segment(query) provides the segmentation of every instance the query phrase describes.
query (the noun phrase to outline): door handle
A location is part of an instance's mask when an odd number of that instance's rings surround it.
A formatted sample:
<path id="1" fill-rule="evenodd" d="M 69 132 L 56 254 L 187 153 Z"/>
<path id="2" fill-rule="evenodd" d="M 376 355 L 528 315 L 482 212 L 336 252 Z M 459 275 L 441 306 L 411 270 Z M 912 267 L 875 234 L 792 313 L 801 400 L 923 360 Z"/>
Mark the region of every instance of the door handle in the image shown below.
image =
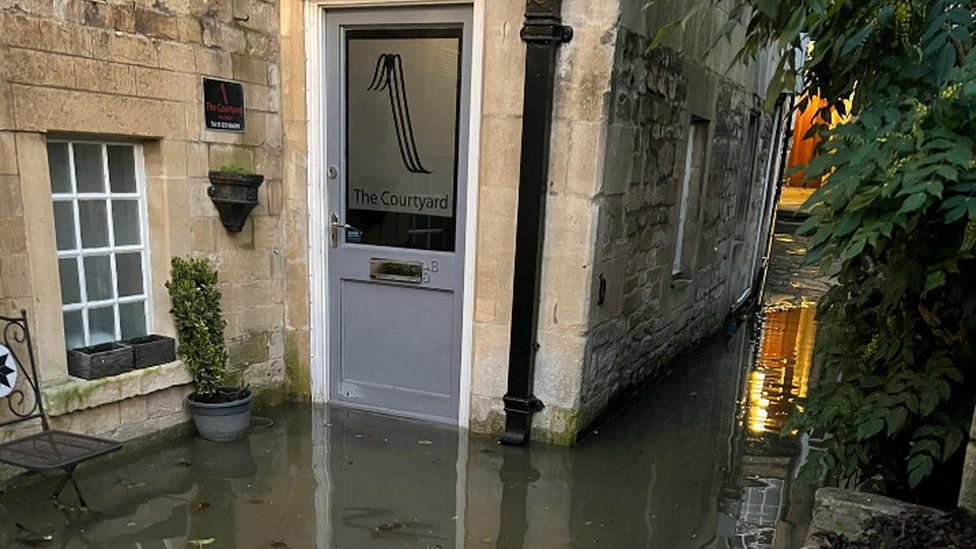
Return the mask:
<path id="1" fill-rule="evenodd" d="M 338 247 L 339 237 L 339 230 L 351 230 L 361 232 L 356 228 L 348 224 L 342 223 L 339 222 L 339 215 L 337 212 L 333 212 L 330 217 L 331 239 L 331 244 L 333 248 Z"/>

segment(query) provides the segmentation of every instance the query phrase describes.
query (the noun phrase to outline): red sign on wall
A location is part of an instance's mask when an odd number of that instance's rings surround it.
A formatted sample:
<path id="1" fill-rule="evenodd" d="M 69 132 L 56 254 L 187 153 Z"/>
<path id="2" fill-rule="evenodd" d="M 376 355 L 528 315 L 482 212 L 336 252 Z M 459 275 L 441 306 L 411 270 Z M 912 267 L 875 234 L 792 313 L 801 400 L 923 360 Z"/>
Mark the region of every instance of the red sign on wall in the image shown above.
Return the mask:
<path id="1" fill-rule="evenodd" d="M 222 131 L 243 132 L 245 128 L 244 91 L 242 83 L 215 79 L 205 77 L 203 80 L 205 124 L 207 129 Z"/>

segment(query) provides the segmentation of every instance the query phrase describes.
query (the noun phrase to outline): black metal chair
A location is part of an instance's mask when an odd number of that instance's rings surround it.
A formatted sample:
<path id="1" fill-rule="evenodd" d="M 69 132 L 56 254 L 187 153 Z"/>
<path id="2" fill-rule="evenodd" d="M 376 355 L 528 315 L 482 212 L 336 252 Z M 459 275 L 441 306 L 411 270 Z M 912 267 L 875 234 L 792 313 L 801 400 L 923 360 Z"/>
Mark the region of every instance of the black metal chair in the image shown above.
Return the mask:
<path id="1" fill-rule="evenodd" d="M 43 472 L 61 470 L 63 475 L 51 498 L 57 501 L 68 483 L 72 483 L 82 507 L 88 507 L 73 474 L 80 463 L 105 455 L 121 448 L 121 444 L 111 440 L 50 429 L 47 417 L 44 412 L 40 386 L 26 311 L 22 310 L 20 318 L 0 316 L 3 337 L 0 346 L 0 400 L 7 398 L 7 406 L 14 417 L 0 422 L 0 428 L 40 419 L 41 432 L 0 444 L 0 462 L 27 470 L 5 482 L 0 488 L 0 498 L 13 486 L 24 479 Z M 21 529 L 28 529 L 0 501 L 0 511 Z M 17 346 L 22 348 L 29 358 L 29 371 L 16 351 Z M 30 397 L 25 391 L 24 383 L 28 384 Z M 17 378 L 22 376 L 22 383 L 18 387 Z"/>

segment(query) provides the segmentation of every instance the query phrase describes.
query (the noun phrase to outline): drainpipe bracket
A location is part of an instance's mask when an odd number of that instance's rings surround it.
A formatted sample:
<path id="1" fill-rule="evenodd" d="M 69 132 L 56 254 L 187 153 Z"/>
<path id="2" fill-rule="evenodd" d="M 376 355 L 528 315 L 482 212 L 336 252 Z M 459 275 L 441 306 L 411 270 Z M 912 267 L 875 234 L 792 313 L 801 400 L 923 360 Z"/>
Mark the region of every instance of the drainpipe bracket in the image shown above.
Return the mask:
<path id="1" fill-rule="evenodd" d="M 526 21 L 520 32 L 521 39 L 528 43 L 555 43 L 557 46 L 571 41 L 574 35 L 574 31 L 572 27 L 567 25 L 562 25 L 550 18 L 543 18 L 537 19 L 533 18 Z"/>

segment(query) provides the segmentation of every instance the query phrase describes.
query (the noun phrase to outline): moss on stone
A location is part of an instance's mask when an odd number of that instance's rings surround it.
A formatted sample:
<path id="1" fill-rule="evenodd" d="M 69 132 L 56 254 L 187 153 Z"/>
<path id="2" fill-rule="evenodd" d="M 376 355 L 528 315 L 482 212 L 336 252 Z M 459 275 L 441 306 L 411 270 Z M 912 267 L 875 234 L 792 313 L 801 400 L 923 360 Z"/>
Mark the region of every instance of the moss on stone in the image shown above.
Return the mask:
<path id="1" fill-rule="evenodd" d="M 66 413 L 73 408 L 78 409 L 87 407 L 86 405 L 93 393 L 98 389 L 106 385 L 114 379 L 112 378 L 101 378 L 84 383 L 72 384 L 69 388 L 53 392 L 45 393 L 44 404 L 47 408 L 46 413 L 53 416 L 62 415 Z"/>
<path id="2" fill-rule="evenodd" d="M 286 337 L 285 360 L 285 367 L 287 394 L 288 397 L 294 400 L 305 401 L 309 399 L 311 392 L 311 385 L 310 370 L 308 365 L 303 363 L 300 357 L 300 349 L 298 344 L 296 335 L 294 331 L 288 331 Z"/>
<path id="3" fill-rule="evenodd" d="M 233 340 L 229 346 L 229 362 L 236 367 L 240 367 L 269 361 L 268 352 L 269 332 L 251 332 L 240 338 Z"/>
<path id="4" fill-rule="evenodd" d="M 569 446 L 576 444 L 579 431 L 579 426 L 580 414 L 579 410 L 566 408 L 552 407 L 549 412 L 549 429 L 538 437 L 534 428 L 533 439 L 539 438 L 551 443 Z"/>
<path id="5" fill-rule="evenodd" d="M 252 403 L 252 412 L 257 413 L 263 413 L 282 404 L 286 399 L 286 392 L 284 388 L 276 385 L 270 385 L 251 389 L 254 396 Z"/>

